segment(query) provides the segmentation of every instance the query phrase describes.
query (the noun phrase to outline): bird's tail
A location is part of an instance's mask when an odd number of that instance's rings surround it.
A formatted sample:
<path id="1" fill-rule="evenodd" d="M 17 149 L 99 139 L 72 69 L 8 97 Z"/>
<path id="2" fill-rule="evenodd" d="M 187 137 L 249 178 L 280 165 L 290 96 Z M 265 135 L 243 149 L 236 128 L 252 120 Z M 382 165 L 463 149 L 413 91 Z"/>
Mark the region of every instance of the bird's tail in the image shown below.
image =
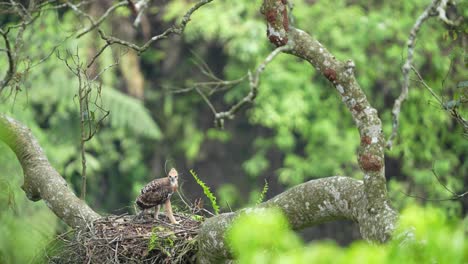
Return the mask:
<path id="1" fill-rule="evenodd" d="M 141 200 L 137 198 L 135 201 L 136 204 L 140 210 L 144 209 L 144 204 L 140 201 Z"/>

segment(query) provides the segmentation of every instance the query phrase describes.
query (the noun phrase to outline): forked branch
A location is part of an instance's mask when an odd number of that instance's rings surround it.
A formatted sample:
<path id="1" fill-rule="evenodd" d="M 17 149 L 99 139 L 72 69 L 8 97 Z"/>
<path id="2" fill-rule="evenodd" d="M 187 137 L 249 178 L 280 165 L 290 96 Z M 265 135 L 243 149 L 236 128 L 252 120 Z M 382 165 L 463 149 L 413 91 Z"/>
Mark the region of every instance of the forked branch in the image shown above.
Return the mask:
<path id="1" fill-rule="evenodd" d="M 408 96 L 409 82 L 409 78 L 411 67 L 413 67 L 413 61 L 415 50 L 415 46 L 417 35 L 420 29 L 425 22 L 432 16 L 436 16 L 444 22 L 450 25 L 455 25 L 457 22 L 450 21 L 446 16 L 445 10 L 447 9 L 448 0 L 433 0 L 426 8 L 423 12 L 418 18 L 412 28 L 407 42 L 407 56 L 405 61 L 402 67 L 402 73 L 403 77 L 401 93 L 395 101 L 392 111 L 392 118 L 393 118 L 391 135 L 387 141 L 386 146 L 387 148 L 391 149 L 393 142 L 397 136 L 398 132 L 399 124 L 399 116 L 401 111 L 401 107 L 402 103 L 406 100 Z"/>

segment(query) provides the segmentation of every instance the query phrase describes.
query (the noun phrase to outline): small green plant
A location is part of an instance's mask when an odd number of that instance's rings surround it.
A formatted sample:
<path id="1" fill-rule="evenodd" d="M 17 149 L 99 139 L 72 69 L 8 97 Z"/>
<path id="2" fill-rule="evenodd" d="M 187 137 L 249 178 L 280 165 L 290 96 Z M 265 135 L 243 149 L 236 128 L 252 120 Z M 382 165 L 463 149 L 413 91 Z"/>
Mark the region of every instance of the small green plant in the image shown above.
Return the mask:
<path id="1" fill-rule="evenodd" d="M 162 227 L 158 226 L 152 229 L 152 233 L 148 244 L 148 252 L 157 249 L 164 253 L 167 256 L 171 257 L 172 255 L 170 251 L 169 250 L 174 247 L 174 241 L 176 238 L 174 234 L 174 232 L 169 232 L 164 239 L 164 235 L 162 238 L 158 236 L 162 233 L 160 232 L 166 230 Z"/>
<path id="2" fill-rule="evenodd" d="M 189 216 L 193 219 L 193 220 L 201 222 L 201 220 L 202 222 L 204 217 L 199 215 L 194 214 L 194 215 Z"/>
<path id="3" fill-rule="evenodd" d="M 158 247 L 159 244 L 158 239 L 158 231 L 161 231 L 162 229 L 161 227 L 157 226 L 152 229 L 152 233 L 150 237 L 150 239 L 148 245 L 148 251 L 150 251 Z"/>
<path id="4" fill-rule="evenodd" d="M 194 170 L 190 170 L 191 175 L 192 175 L 199 186 L 203 189 L 204 193 L 210 201 L 215 214 L 219 214 L 219 207 L 216 201 L 216 198 L 212 192 L 211 192 L 209 187 L 200 179 L 198 177 Z"/>
<path id="5" fill-rule="evenodd" d="M 262 192 L 261 191 L 260 196 L 257 201 L 256 204 L 257 205 L 263 202 L 265 198 L 265 196 L 268 190 L 269 186 L 267 181 L 265 178 L 265 183 L 263 187 Z"/>

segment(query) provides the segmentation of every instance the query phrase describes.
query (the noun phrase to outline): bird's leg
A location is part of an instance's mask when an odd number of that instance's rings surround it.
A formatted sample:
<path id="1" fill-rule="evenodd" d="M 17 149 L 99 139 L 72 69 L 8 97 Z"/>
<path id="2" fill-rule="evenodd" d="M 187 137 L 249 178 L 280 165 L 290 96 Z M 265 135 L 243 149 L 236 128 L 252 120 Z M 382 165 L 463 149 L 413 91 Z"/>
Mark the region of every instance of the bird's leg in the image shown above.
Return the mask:
<path id="1" fill-rule="evenodd" d="M 134 218 L 134 220 L 139 220 L 143 218 L 144 218 L 144 214 L 145 210 L 143 208 Z"/>
<path id="2" fill-rule="evenodd" d="M 155 208 L 154 218 L 157 219 L 158 219 L 158 217 L 160 210 L 161 205 L 157 205 Z"/>
<path id="3" fill-rule="evenodd" d="M 168 199 L 165 203 L 165 207 L 166 213 L 172 224 L 179 224 L 179 222 L 175 220 L 174 216 L 173 215 L 170 199 Z"/>

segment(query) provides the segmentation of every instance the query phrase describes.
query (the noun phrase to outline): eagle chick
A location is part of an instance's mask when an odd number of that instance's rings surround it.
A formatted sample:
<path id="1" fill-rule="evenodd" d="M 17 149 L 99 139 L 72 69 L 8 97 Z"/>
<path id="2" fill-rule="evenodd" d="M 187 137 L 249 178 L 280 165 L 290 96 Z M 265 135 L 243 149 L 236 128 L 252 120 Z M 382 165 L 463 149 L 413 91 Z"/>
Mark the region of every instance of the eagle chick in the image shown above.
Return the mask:
<path id="1" fill-rule="evenodd" d="M 137 206 L 143 211 L 139 214 L 143 214 L 145 210 L 155 207 L 155 212 L 154 216 L 157 220 L 160 209 L 161 205 L 164 204 L 166 213 L 172 224 L 178 224 L 173 215 L 170 199 L 173 193 L 177 191 L 178 185 L 178 173 L 174 167 L 168 173 L 167 177 L 163 178 L 156 179 L 147 184 L 141 191 L 141 194 L 137 197 L 136 202 Z"/>

